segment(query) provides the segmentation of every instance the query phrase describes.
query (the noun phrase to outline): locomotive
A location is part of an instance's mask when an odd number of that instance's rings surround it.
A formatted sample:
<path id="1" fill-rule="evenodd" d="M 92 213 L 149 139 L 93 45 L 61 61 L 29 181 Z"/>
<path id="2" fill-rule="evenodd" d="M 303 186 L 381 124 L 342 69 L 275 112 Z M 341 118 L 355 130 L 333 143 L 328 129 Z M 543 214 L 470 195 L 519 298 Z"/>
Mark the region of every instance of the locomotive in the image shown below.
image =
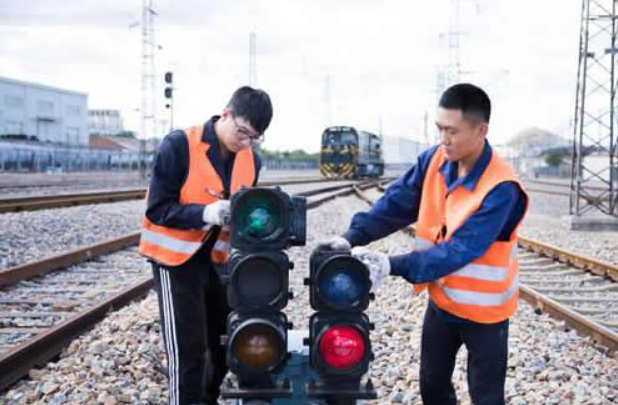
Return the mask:
<path id="1" fill-rule="evenodd" d="M 381 177 L 384 172 L 384 162 L 380 139 L 377 135 L 365 131 L 361 131 L 349 126 L 333 126 L 325 129 L 322 135 L 320 157 L 320 172 L 324 177 L 334 179 L 355 179 L 363 177 Z"/>

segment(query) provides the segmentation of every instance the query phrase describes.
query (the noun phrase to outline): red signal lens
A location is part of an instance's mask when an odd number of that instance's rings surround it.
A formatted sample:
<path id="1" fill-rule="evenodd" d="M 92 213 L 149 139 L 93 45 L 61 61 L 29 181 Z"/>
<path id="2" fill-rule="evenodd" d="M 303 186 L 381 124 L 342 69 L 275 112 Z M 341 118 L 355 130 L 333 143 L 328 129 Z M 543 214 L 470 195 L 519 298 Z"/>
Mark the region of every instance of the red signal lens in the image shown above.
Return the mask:
<path id="1" fill-rule="evenodd" d="M 365 342 L 362 335 L 356 328 L 349 326 L 335 326 L 326 330 L 320 339 L 319 346 L 320 353 L 324 362 L 330 367 L 334 369 L 341 370 L 352 368 L 359 364 L 365 356 Z"/>

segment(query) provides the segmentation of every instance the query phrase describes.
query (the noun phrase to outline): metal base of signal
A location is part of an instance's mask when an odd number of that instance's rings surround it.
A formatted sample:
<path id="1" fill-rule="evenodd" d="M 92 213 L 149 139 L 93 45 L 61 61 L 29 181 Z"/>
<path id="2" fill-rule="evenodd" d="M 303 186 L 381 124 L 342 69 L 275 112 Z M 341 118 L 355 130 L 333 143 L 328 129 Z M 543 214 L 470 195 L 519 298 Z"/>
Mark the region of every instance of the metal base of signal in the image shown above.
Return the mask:
<path id="1" fill-rule="evenodd" d="M 231 384 L 227 386 L 223 386 L 221 390 L 221 399 L 236 399 L 243 400 L 242 404 L 249 404 L 254 401 L 261 401 L 261 403 L 269 404 L 273 399 L 282 398 L 291 398 L 293 394 L 292 386 L 288 378 L 281 381 L 277 381 L 272 388 L 252 389 L 245 389 L 232 386 Z"/>
<path id="2" fill-rule="evenodd" d="M 366 383 L 348 387 L 340 385 L 335 388 L 330 384 L 325 386 L 314 380 L 312 380 L 307 384 L 306 393 L 308 397 L 325 400 L 327 404 L 332 405 L 357 404 L 356 400 L 366 400 L 377 399 L 377 393 L 370 379 Z"/>
<path id="3" fill-rule="evenodd" d="M 222 399 L 236 399 L 235 405 L 352 405 L 361 404 L 366 400 L 376 399 L 377 395 L 371 382 L 348 387 L 341 395 L 339 391 L 335 393 L 317 383 L 317 377 L 309 365 L 309 350 L 304 344 L 308 336 L 308 330 L 294 330 L 289 332 L 288 341 L 288 349 L 290 357 L 284 369 L 279 376 L 280 380 L 275 391 L 263 390 L 263 397 L 256 396 L 255 390 L 248 391 L 233 385 L 229 382 L 222 386 Z M 286 387 L 288 383 L 291 395 L 281 396 L 281 391 Z"/>

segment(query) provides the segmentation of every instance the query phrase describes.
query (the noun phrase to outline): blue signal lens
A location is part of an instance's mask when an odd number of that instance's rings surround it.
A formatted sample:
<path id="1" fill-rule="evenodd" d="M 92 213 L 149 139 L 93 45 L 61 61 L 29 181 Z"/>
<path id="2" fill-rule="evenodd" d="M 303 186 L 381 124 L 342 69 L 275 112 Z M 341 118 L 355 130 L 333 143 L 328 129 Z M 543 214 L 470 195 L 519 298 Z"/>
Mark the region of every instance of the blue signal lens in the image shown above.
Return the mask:
<path id="1" fill-rule="evenodd" d="M 322 296 L 330 304 L 339 307 L 343 307 L 347 308 L 356 305 L 359 300 L 362 293 L 362 288 L 359 276 L 353 269 L 343 268 L 335 268 L 321 275 L 318 281 L 318 286 Z"/>

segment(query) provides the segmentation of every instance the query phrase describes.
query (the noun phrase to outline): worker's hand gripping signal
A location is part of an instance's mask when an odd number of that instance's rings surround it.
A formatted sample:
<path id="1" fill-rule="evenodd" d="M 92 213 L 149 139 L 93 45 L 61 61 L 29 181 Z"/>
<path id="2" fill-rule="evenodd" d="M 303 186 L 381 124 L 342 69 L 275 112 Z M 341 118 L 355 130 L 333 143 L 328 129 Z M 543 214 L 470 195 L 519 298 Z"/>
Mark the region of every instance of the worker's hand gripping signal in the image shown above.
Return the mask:
<path id="1" fill-rule="evenodd" d="M 325 240 L 318 243 L 318 250 L 342 251 L 348 252 L 351 250 L 351 246 L 348 240 L 341 236 L 334 236 L 330 238 Z"/>
<path id="2" fill-rule="evenodd" d="M 230 202 L 227 200 L 220 200 L 213 203 L 206 205 L 204 210 L 202 219 L 206 227 L 209 227 L 214 225 L 223 226 L 228 225 L 230 221 Z"/>
<path id="3" fill-rule="evenodd" d="M 390 273 L 390 263 L 388 255 L 384 254 L 385 253 L 371 251 L 364 247 L 356 247 L 352 249 L 352 255 L 364 263 L 368 268 L 370 272 L 370 276 L 372 283 L 372 291 L 375 291 L 383 285 Z"/>

